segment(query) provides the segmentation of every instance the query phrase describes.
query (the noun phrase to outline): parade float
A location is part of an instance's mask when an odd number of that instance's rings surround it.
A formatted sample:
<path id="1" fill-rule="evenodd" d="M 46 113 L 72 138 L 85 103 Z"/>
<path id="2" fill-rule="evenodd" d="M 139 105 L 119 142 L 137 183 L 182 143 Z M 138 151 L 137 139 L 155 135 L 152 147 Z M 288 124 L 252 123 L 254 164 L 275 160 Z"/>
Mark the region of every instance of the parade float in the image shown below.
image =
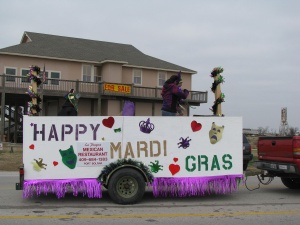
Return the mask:
<path id="1" fill-rule="evenodd" d="M 23 189 L 24 198 L 36 196 L 53 194 L 60 199 L 70 192 L 75 196 L 82 195 L 91 198 L 102 198 L 102 191 L 107 191 L 111 199 L 118 204 L 132 204 L 141 201 L 147 187 L 152 191 L 154 197 L 177 197 L 200 196 L 215 194 L 226 194 L 236 191 L 239 183 L 243 177 L 242 142 L 242 119 L 238 117 L 229 117 L 221 116 L 220 103 L 224 101 L 224 96 L 218 86 L 224 81 L 220 74 L 224 70 L 216 67 L 211 74 L 214 79 L 212 90 L 217 93 L 215 103 L 213 107 L 214 116 L 196 117 L 180 117 L 142 116 L 77 116 L 38 116 L 40 99 L 36 88 L 40 80 L 38 76 L 39 67 L 30 67 L 31 85 L 28 90 L 33 102 L 29 102 L 30 114 L 24 117 L 23 160 L 24 165 L 20 170 L 20 181 L 17 185 L 17 189 Z M 76 93 L 73 89 L 66 97 L 77 110 Z"/>

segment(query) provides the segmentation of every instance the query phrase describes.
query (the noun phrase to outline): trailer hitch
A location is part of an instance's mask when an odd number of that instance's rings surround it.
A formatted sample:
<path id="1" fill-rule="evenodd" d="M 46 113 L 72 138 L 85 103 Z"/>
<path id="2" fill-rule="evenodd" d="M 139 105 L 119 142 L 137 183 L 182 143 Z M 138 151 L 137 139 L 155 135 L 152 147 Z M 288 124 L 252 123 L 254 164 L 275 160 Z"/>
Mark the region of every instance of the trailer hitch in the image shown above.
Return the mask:
<path id="1" fill-rule="evenodd" d="M 245 182 L 245 186 L 249 191 L 253 191 L 258 189 L 260 188 L 260 184 L 267 185 L 271 183 L 273 181 L 274 177 L 275 176 L 270 175 L 267 171 L 261 171 L 260 173 L 256 175 L 259 181 L 258 186 L 256 188 L 250 189 L 247 185 L 247 178 L 246 176 Z M 267 178 L 269 179 L 265 181 L 265 178 Z"/>
<path id="2" fill-rule="evenodd" d="M 258 176 L 257 177 L 260 183 L 264 185 L 268 185 L 269 184 L 274 180 L 274 176 L 270 174 L 266 171 L 261 171 L 261 173 L 256 175 Z M 266 180 L 265 182 L 265 178 L 268 178 L 267 182 Z"/>

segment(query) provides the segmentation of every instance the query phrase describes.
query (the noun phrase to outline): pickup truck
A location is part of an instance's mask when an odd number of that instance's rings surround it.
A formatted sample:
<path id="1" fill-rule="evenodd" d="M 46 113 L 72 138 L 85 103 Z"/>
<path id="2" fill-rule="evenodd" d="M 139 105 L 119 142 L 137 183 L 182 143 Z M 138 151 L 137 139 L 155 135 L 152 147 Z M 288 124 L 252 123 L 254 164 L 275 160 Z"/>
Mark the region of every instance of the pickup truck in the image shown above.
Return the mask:
<path id="1" fill-rule="evenodd" d="M 243 134 L 243 171 L 246 171 L 249 163 L 253 158 L 252 149 L 252 147 L 247 138 L 245 134 Z"/>
<path id="2" fill-rule="evenodd" d="M 262 174 L 262 177 L 271 177 L 269 178 L 280 177 L 283 184 L 287 187 L 291 189 L 300 189 L 300 136 L 276 136 L 274 137 L 259 137 L 257 146 L 258 156 L 258 161 L 254 162 L 255 167 L 266 172 Z"/>

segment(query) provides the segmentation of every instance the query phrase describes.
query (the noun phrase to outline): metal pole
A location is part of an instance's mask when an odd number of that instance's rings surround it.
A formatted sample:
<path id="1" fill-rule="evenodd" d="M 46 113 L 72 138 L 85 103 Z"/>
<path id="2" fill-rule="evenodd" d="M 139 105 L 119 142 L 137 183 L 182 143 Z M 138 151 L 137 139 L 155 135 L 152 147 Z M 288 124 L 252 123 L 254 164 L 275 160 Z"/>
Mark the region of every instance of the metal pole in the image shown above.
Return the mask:
<path id="1" fill-rule="evenodd" d="M 98 82 L 98 97 L 97 112 L 98 116 L 101 116 L 101 111 L 102 105 L 101 106 L 102 97 L 101 99 L 102 93 L 102 82 Z"/>
<path id="2" fill-rule="evenodd" d="M 42 103 L 44 102 L 43 95 L 43 82 L 40 86 L 40 96 L 42 100 L 40 104 L 40 106 L 42 110 L 41 109 L 42 116 L 45 116 L 45 111 L 46 111 L 43 107 L 44 104 Z"/>
<path id="3" fill-rule="evenodd" d="M 1 103 L 1 130 L 0 128 L 1 136 L 1 141 L 5 141 L 4 138 L 5 121 L 5 109 L 6 111 L 5 106 L 5 79 L 6 77 L 4 73 L 1 78 L 2 78 L 2 86 Z"/>

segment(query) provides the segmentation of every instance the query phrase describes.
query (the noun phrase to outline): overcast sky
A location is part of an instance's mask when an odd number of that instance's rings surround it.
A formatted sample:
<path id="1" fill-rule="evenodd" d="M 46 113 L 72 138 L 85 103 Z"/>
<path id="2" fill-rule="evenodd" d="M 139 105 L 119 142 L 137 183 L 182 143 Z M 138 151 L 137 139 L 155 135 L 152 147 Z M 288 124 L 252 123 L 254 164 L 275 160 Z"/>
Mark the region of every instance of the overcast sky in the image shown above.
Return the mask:
<path id="1" fill-rule="evenodd" d="M 19 44 L 22 36 L 25 31 L 81 38 L 127 44 L 133 45 L 145 54 L 197 71 L 192 80 L 192 91 L 208 91 L 209 95 L 208 102 L 192 110 L 192 114 L 212 115 L 210 109 L 214 103 L 214 95 L 210 90 L 213 80 L 210 76 L 211 69 L 220 66 L 225 70 L 222 74 L 226 82 L 221 85 L 221 90 L 225 95 L 225 101 L 222 105 L 222 111 L 225 116 L 243 116 L 243 127 L 255 129 L 259 127 L 268 127 L 272 130 L 278 130 L 280 126 L 281 109 L 287 106 L 287 117 L 289 126 L 300 128 L 300 56 L 300 0 L 294 0 L 121 0 L 16 0 L 0 0 L 0 48 Z"/>

